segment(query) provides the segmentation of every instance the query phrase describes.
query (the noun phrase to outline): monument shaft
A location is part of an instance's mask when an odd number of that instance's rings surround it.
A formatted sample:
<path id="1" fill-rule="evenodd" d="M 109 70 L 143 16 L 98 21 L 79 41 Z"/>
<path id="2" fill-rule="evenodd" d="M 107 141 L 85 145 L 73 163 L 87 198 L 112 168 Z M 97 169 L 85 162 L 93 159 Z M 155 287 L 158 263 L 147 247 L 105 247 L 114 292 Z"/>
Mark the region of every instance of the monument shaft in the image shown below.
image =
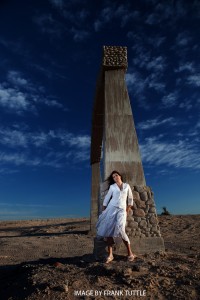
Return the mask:
<path id="1" fill-rule="evenodd" d="M 161 236 L 157 217 L 153 193 L 150 187 L 146 186 L 145 178 L 138 143 L 131 106 L 125 79 L 125 74 L 127 67 L 127 47 L 117 47 L 107 46 L 103 48 L 103 62 L 97 84 L 93 113 L 91 143 L 92 188 L 91 191 L 91 232 L 95 233 L 95 226 L 102 207 L 102 202 L 107 192 L 108 186 L 106 179 L 114 169 L 119 171 L 130 185 L 133 192 L 134 203 L 131 216 L 128 216 L 126 230 L 135 253 L 143 253 L 164 250 L 164 242 Z M 105 252 L 106 243 L 95 240 L 94 247 L 94 254 L 98 257 Z M 117 249 L 118 253 L 123 253 L 123 249 Z"/>
<path id="2" fill-rule="evenodd" d="M 145 179 L 139 150 L 137 137 L 135 129 L 131 107 L 125 81 L 125 72 L 123 68 L 118 70 L 109 70 L 105 71 L 105 91 L 104 130 L 105 134 L 104 141 L 104 179 L 106 179 L 113 170 L 117 170 L 126 176 L 126 179 L 130 185 L 145 185 Z"/>

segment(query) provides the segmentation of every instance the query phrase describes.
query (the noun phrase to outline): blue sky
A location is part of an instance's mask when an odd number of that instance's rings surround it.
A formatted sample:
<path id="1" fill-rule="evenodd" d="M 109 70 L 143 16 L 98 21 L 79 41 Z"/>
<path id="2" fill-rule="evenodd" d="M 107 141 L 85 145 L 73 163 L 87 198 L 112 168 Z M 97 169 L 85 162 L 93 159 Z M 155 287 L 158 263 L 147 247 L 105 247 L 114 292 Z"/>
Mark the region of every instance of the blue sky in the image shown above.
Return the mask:
<path id="1" fill-rule="evenodd" d="M 140 0 L 136 1 L 48 0 L 44 1 L 20 0 L 1 1 L 0 8 L 0 169 L 0 220 L 9 219 L 25 219 L 59 217 L 89 216 L 90 204 L 91 173 L 89 155 L 92 111 L 97 77 L 102 58 L 102 45 L 119 45 L 128 47 L 128 68 L 126 77 L 147 183 L 154 190 L 158 214 L 165 205 L 172 214 L 200 213 L 200 157 L 199 153 L 200 139 L 200 50 L 199 37 L 200 16 L 200 1 L 179 0 L 175 1 Z"/>

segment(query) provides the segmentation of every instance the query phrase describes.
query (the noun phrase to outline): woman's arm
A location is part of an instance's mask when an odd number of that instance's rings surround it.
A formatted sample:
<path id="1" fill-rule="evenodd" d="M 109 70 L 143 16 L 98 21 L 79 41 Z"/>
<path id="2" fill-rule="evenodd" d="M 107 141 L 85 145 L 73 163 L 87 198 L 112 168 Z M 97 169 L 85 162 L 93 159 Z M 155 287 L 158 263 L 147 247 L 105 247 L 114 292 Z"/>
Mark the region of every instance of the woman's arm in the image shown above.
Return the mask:
<path id="1" fill-rule="evenodd" d="M 128 185 L 128 195 L 127 193 L 128 200 L 128 204 L 126 210 L 127 214 L 133 205 L 133 196 L 132 191 L 130 187 L 130 185 Z"/>
<path id="2" fill-rule="evenodd" d="M 128 206 L 131 206 L 129 207 L 133 206 L 133 196 L 132 191 L 129 184 L 128 186 L 128 191 L 127 195 L 128 199 Z"/>
<path id="3" fill-rule="evenodd" d="M 111 185 L 110 187 L 107 194 L 106 195 L 103 202 L 103 210 L 105 210 L 111 197 L 113 193 L 113 191 Z"/>

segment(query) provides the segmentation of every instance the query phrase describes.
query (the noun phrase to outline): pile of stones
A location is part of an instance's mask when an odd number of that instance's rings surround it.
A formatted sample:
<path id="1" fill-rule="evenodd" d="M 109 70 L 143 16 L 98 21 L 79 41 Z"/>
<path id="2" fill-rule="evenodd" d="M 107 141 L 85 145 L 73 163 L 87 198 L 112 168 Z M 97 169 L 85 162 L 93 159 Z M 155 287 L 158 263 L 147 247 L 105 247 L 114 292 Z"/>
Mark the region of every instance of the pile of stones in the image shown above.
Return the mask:
<path id="1" fill-rule="evenodd" d="M 146 186 L 140 187 L 142 186 L 134 186 L 132 188 L 134 203 L 132 209 L 129 214 L 127 219 L 126 230 L 127 234 L 132 237 L 161 237 L 157 216 L 153 193 L 150 187 Z"/>

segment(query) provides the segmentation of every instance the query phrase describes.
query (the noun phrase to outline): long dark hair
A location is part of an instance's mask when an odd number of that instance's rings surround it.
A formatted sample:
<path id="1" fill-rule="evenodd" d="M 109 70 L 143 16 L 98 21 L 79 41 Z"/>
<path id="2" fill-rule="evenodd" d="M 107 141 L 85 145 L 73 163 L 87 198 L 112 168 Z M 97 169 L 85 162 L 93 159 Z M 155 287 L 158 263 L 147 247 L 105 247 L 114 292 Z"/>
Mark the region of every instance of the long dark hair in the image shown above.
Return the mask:
<path id="1" fill-rule="evenodd" d="M 116 170 L 112 171 L 112 172 L 108 177 L 107 179 L 109 186 L 115 183 L 114 179 L 113 178 L 113 174 L 118 174 L 121 178 L 121 179 L 123 183 L 123 179 L 122 175 L 117 171 Z"/>

